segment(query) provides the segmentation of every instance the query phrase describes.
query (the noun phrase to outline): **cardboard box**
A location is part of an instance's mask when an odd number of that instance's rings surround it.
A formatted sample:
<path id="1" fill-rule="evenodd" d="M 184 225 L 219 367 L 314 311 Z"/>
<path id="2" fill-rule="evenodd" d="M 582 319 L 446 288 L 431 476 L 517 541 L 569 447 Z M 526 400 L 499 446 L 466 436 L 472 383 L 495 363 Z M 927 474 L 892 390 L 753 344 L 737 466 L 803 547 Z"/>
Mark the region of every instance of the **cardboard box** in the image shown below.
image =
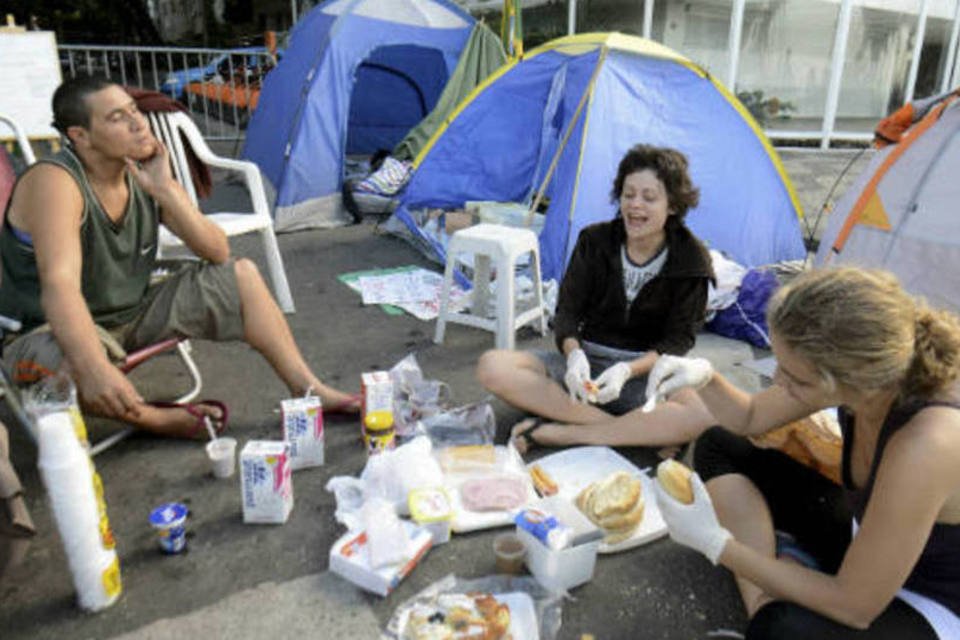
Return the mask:
<path id="1" fill-rule="evenodd" d="M 290 443 L 290 451 L 293 470 L 324 465 L 324 423 L 320 397 L 315 396 L 281 400 L 281 416 L 284 440 Z"/>
<path id="2" fill-rule="evenodd" d="M 283 441 L 252 440 L 246 443 L 240 455 L 243 519 L 244 523 L 285 523 L 293 506 L 292 466 L 290 456 L 290 443 Z"/>
<path id="3" fill-rule="evenodd" d="M 409 559 L 402 563 L 374 569 L 369 564 L 366 532 L 349 532 L 336 541 L 329 552 L 329 570 L 361 588 L 384 597 L 392 592 L 396 587 L 413 569 L 432 546 L 432 536 L 430 532 L 409 522 L 402 522 L 409 539 Z"/>

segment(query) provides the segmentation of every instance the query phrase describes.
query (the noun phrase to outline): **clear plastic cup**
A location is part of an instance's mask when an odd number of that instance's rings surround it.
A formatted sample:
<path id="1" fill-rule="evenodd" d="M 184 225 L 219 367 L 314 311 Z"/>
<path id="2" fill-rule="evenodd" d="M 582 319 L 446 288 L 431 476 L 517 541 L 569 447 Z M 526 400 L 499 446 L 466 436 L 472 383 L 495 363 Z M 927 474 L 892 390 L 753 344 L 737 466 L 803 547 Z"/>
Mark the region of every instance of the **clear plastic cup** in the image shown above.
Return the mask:
<path id="1" fill-rule="evenodd" d="M 496 558 L 496 567 L 497 573 L 514 575 L 522 572 L 527 549 L 523 540 L 514 532 L 500 533 L 494 540 L 493 546 Z"/>
<path id="2" fill-rule="evenodd" d="M 227 478 L 232 476 L 235 469 L 236 450 L 237 440 L 228 436 L 209 441 L 206 446 L 206 452 L 212 464 L 213 475 L 218 478 Z"/>

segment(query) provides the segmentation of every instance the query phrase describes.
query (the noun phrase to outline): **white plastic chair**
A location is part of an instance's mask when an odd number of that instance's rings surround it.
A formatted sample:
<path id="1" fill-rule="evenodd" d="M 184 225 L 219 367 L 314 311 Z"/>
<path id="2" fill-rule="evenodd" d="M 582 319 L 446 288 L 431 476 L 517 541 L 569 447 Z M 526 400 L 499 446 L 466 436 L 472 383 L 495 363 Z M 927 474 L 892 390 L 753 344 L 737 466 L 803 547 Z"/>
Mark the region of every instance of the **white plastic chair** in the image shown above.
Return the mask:
<path id="1" fill-rule="evenodd" d="M 8 126 L 13 132 L 15 138 L 19 145 L 25 161 L 28 166 L 35 162 L 35 156 L 29 141 L 24 131 L 14 119 L 0 112 L 0 121 Z"/>
<path id="2" fill-rule="evenodd" d="M 221 227 L 228 236 L 239 235 L 254 231 L 259 232 L 262 238 L 269 274 L 280 308 L 286 313 L 295 313 L 295 308 L 273 227 L 273 221 L 269 211 L 261 176 L 255 164 L 251 162 L 226 158 L 214 154 L 207 144 L 199 130 L 187 114 L 179 112 L 153 112 L 148 114 L 151 127 L 154 133 L 167 147 L 170 153 L 175 177 L 183 186 L 194 203 L 199 203 L 192 181 L 183 143 L 179 134 L 183 134 L 200 160 L 210 166 L 236 171 L 242 174 L 253 205 L 253 213 L 213 213 L 207 215 Z M 161 248 L 183 246 L 183 242 L 162 226 L 160 240 Z"/>

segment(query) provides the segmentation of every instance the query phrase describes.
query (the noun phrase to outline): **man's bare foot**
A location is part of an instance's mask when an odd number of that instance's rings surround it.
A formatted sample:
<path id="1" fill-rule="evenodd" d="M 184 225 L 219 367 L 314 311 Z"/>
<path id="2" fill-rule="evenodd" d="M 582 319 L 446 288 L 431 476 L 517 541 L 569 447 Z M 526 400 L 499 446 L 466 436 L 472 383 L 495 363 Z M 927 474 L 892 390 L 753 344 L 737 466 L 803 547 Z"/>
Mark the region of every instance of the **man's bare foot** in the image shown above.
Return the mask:
<path id="1" fill-rule="evenodd" d="M 330 413 L 337 413 L 356 414 L 360 412 L 362 400 L 360 394 L 351 394 L 341 391 L 317 381 L 315 381 L 308 389 L 304 389 L 299 395 L 313 394 L 320 397 L 323 410 Z"/>
<path id="2" fill-rule="evenodd" d="M 203 419 L 209 417 L 211 425 L 215 432 L 220 433 L 226 428 L 226 409 L 210 401 L 203 401 L 180 406 L 156 404 L 144 404 L 140 406 L 138 415 L 127 420 L 135 425 L 150 432 L 169 437 L 193 439 L 205 439 L 209 438 Z"/>

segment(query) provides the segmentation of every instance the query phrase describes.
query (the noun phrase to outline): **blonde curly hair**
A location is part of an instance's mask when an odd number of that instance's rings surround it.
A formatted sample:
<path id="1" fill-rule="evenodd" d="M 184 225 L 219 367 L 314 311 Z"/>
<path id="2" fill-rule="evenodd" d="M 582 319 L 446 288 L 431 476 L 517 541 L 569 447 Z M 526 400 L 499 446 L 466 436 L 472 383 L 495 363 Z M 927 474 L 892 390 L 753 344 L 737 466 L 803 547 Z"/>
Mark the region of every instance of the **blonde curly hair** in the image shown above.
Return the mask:
<path id="1" fill-rule="evenodd" d="M 886 271 L 841 267 L 808 271 L 775 293 L 767 307 L 768 326 L 792 349 L 811 362 L 820 373 L 826 385 L 831 388 L 839 384 L 853 389 L 873 390 L 899 385 L 901 398 L 924 398 L 948 387 L 960 377 L 960 319 L 948 312 L 934 309 L 905 292 L 894 275 Z"/>

